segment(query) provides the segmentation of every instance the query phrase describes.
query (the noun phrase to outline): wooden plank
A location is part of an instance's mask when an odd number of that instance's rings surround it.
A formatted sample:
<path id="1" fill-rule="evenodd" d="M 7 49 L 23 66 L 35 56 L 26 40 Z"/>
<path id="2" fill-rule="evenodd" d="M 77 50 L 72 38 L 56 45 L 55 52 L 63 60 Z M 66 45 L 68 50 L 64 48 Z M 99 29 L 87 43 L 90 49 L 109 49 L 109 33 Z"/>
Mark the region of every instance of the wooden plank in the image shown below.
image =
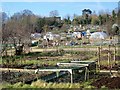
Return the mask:
<path id="1" fill-rule="evenodd" d="M 79 62 L 77 63 L 82 62 L 88 63 L 86 62 L 90 63 L 97 62 L 95 61 L 70 61 L 73 63 L 74 62 L 76 63 Z"/>
<path id="2" fill-rule="evenodd" d="M 84 64 L 72 63 L 57 63 L 58 66 L 63 65 L 75 66 L 84 67 L 82 66 L 86 67 L 84 66 L 89 66 L 89 64 Z"/>
<path id="3" fill-rule="evenodd" d="M 100 70 L 100 73 L 110 73 L 110 72 L 110 70 Z M 114 73 L 118 72 L 119 71 L 113 70 L 111 70 L 111 72 Z"/>

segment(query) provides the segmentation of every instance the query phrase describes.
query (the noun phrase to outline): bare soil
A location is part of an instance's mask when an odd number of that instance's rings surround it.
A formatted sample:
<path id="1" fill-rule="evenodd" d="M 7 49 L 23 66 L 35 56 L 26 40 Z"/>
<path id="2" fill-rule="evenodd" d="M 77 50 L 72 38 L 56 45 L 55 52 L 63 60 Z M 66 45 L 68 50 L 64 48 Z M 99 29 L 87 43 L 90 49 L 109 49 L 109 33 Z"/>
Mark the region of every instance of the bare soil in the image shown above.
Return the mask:
<path id="1" fill-rule="evenodd" d="M 92 85 L 98 88 L 102 88 L 100 87 L 104 86 L 110 89 L 120 89 L 120 77 L 112 77 L 114 78 L 108 77 L 103 77 L 95 81 L 90 85 Z"/>
<path id="2" fill-rule="evenodd" d="M 14 65 L 6 64 L 0 64 L 0 68 L 10 68 L 23 69 L 36 69 L 44 67 L 55 67 L 52 65 L 53 66 L 46 64 L 41 64 L 43 65 L 35 64 L 22 64 L 24 65 L 20 64 L 22 65 L 18 64 L 12 64 Z"/>
<path id="3" fill-rule="evenodd" d="M 113 67 L 105 65 L 101 65 L 100 68 L 102 70 L 111 70 L 109 69 L 113 70 L 117 70 L 116 71 L 120 70 L 120 65 L 118 64 L 114 64 L 116 65 L 111 66 Z"/>
<path id="4" fill-rule="evenodd" d="M 1 72 L 2 76 L 2 82 L 5 82 L 3 81 L 13 84 L 18 82 L 22 82 L 27 84 L 31 84 L 33 80 L 34 81 L 35 81 L 39 78 L 47 74 L 48 73 L 37 74 L 33 73 L 29 73 L 25 72 L 27 73 L 23 72 L 13 72 L 7 71 L 3 71 Z"/>
<path id="5" fill-rule="evenodd" d="M 108 60 L 108 56 L 102 56 L 100 57 L 101 61 L 104 60 Z M 120 60 L 120 56 L 116 56 L 116 60 Z M 111 57 L 111 60 L 115 60 L 113 58 L 113 54 Z"/>

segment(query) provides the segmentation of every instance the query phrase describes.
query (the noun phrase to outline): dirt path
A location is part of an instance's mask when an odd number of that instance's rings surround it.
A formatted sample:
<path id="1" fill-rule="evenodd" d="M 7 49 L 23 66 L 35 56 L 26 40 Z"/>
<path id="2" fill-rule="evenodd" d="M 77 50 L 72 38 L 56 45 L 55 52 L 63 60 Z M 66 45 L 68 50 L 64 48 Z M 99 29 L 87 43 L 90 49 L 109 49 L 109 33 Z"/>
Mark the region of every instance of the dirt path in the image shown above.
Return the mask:
<path id="1" fill-rule="evenodd" d="M 63 50 L 68 51 L 97 51 L 99 49 L 95 48 L 62 48 Z M 31 52 L 37 52 L 50 51 L 56 51 L 57 49 L 58 48 L 54 49 L 48 49 L 50 48 L 45 49 L 41 49 L 34 47 L 32 47 L 31 50 Z M 103 50 L 108 50 L 108 48 L 103 48 Z M 116 49 L 118 50 L 120 48 L 117 47 Z M 114 50 L 114 48 L 111 48 L 111 50 Z"/>
<path id="2" fill-rule="evenodd" d="M 35 72 L 36 69 L 22 69 L 10 68 L 0 68 L 0 71 L 10 71 L 8 70 L 13 71 L 15 71 L 20 72 L 18 71 L 23 72 Z M 109 73 L 110 71 L 111 70 L 100 70 L 100 73 Z M 116 73 L 119 71 L 113 70 L 112 69 L 111 72 Z"/>
<path id="3" fill-rule="evenodd" d="M 61 48 L 62 49 L 65 51 L 98 51 L 98 48 L 96 47 L 94 47 L 90 48 L 92 47 L 84 48 L 86 47 L 76 48 L 78 47 L 72 48 L 74 47 L 70 48 L 63 48 L 65 47 Z M 59 49 L 57 48 L 41 48 L 35 47 L 31 47 L 30 52 L 42 52 L 55 51 Z M 14 55 L 14 52 L 16 51 L 12 50 L 8 50 L 7 53 L 9 55 Z M 102 50 L 108 50 L 108 47 L 102 47 Z M 115 48 L 111 47 L 110 50 L 114 51 Z M 119 47 L 116 47 L 117 52 L 119 49 L 120 51 Z"/>

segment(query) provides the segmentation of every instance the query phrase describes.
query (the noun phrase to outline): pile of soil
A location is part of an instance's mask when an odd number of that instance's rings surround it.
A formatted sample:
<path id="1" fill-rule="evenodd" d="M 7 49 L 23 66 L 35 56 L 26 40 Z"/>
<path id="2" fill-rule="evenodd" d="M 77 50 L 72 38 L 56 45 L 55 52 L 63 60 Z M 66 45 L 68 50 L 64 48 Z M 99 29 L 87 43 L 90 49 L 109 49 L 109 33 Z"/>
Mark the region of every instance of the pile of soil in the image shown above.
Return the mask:
<path id="1" fill-rule="evenodd" d="M 92 85 L 98 88 L 102 88 L 100 87 L 103 86 L 110 88 L 108 89 L 120 89 L 120 77 L 112 77 L 114 78 L 107 77 L 103 77 L 101 78 L 96 81 L 92 83 Z"/>

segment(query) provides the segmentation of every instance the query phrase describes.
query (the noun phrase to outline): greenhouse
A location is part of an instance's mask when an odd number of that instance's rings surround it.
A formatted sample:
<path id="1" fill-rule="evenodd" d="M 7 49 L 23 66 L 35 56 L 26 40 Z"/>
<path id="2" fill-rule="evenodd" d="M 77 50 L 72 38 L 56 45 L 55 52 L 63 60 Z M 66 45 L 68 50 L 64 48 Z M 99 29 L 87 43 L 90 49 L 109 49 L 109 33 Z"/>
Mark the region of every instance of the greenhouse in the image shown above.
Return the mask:
<path id="1" fill-rule="evenodd" d="M 97 45 L 103 44 L 103 42 L 108 36 L 106 33 L 102 32 L 94 32 L 96 33 L 92 33 L 89 39 L 90 39 L 90 43 L 93 44 L 99 44 Z"/>

